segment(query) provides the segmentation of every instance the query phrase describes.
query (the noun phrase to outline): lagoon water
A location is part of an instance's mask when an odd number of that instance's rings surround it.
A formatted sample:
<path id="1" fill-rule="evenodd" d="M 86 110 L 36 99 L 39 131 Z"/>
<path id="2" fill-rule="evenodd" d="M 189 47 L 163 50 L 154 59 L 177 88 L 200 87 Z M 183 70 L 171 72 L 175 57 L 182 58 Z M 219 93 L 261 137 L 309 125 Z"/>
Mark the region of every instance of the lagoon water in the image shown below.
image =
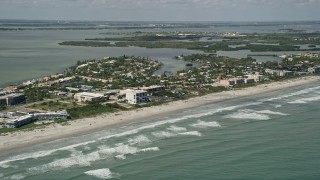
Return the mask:
<path id="1" fill-rule="evenodd" d="M 103 36 L 100 33 L 105 31 L 92 30 L 88 31 L 84 30 L 44 30 L 33 30 L 27 31 L 0 31 L 0 88 L 10 84 L 44 76 L 63 72 L 68 67 L 76 64 L 77 60 L 83 60 L 107 57 L 113 56 L 116 57 L 124 55 L 129 55 L 149 57 L 164 63 L 164 68 L 156 73 L 162 74 L 164 70 L 174 72 L 185 68 L 185 63 L 174 60 L 174 56 L 180 55 L 182 54 L 187 55 L 195 53 L 200 53 L 200 51 L 195 51 L 180 49 L 150 49 L 135 47 L 122 48 L 114 47 L 105 48 L 101 47 L 79 47 L 61 46 L 57 43 L 67 40 L 81 40 L 85 38 L 91 38 Z"/>
<path id="2" fill-rule="evenodd" d="M 233 22 L 216 22 L 218 23 L 202 22 L 211 26 L 202 28 L 175 28 L 163 29 L 159 28 L 147 29 L 129 29 L 83 30 L 38 30 L 33 28 L 41 28 L 49 26 L 57 28 L 70 27 L 70 22 L 38 21 L 12 21 L 0 20 L 0 28 L 28 28 L 31 30 L 13 31 L 0 31 L 0 88 L 10 84 L 44 76 L 62 72 L 68 67 L 75 64 L 79 60 L 84 60 L 98 58 L 102 58 L 108 56 L 120 56 L 124 55 L 145 56 L 158 60 L 164 63 L 164 68 L 157 72 L 159 75 L 165 71 L 170 71 L 174 73 L 185 68 L 185 64 L 180 61 L 175 61 L 172 57 L 183 54 L 187 55 L 195 53 L 202 53 L 199 51 L 194 51 L 179 49 L 150 49 L 134 47 L 123 48 L 83 47 L 58 46 L 59 42 L 71 40 L 82 40 L 86 38 L 94 38 L 105 37 L 106 35 L 100 33 L 111 32 L 133 32 L 137 31 L 158 32 L 171 31 L 194 32 L 214 32 L 269 33 L 280 32 L 285 29 L 300 30 L 308 32 L 316 32 L 320 27 L 320 22 L 262 22 L 241 22 L 237 23 Z M 247 57 L 248 54 L 253 54 L 249 51 L 228 51 L 230 52 L 220 51 L 218 55 L 240 58 Z M 86 27 L 92 27 L 98 27 L 106 25 L 111 22 L 77 22 L 77 28 Z M 269 57 L 256 57 L 258 61 L 275 60 L 279 58 L 267 56 Z M 137 22 L 134 24 L 147 24 L 152 22 Z M 278 52 L 279 55 L 290 52 Z M 121 23 L 113 26 L 121 26 Z M 272 51 L 268 53 L 274 54 Z"/>
<path id="3" fill-rule="evenodd" d="M 179 112 L 156 119 L 151 119 L 78 137 L 69 138 L 14 151 L 5 156 L 0 156 L 0 179 L 23 179 L 27 180 L 60 179 L 66 180 L 77 179 L 119 179 L 123 180 L 148 179 L 247 179 L 320 179 L 320 143 L 320 123 L 319 119 L 320 85 L 314 84 L 271 93 L 263 95 L 222 102 Z"/>

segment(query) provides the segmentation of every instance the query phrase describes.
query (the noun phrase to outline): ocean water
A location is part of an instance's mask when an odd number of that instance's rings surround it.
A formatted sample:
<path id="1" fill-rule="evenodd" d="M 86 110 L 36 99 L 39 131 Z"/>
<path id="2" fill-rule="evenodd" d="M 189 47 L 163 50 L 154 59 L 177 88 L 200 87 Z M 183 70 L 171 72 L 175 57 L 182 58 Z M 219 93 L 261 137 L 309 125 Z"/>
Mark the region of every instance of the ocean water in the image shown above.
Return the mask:
<path id="1" fill-rule="evenodd" d="M 266 94 L 262 96 L 254 96 L 217 103 L 179 112 L 156 119 L 151 119 L 82 136 L 64 139 L 23 149 L 15 150 L 8 155 L 0 155 L 0 179 L 24 179 L 29 180 L 60 179 L 64 180 L 107 179 L 135 180 L 156 179 L 255 179 L 320 179 L 320 132 L 319 108 L 320 96 L 320 85 L 316 84 L 303 86 Z"/>

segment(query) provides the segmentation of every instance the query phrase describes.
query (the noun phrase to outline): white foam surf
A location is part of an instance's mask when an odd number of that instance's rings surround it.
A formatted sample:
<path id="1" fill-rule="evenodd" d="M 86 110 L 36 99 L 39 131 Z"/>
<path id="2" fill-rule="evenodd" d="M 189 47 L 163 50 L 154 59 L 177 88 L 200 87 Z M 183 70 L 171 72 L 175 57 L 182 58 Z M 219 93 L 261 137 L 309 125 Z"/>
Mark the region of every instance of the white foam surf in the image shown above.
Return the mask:
<path id="1" fill-rule="evenodd" d="M 258 120 L 268 120 L 271 118 L 268 115 L 256 113 L 257 112 L 247 111 L 241 110 L 243 111 L 239 111 L 223 117 L 225 117 L 226 118 L 237 119 L 241 119 Z"/>
<path id="2" fill-rule="evenodd" d="M 189 125 L 196 128 L 200 128 L 215 127 L 221 127 L 221 125 L 217 122 L 215 121 L 209 122 L 198 120 L 196 123 Z"/>
<path id="3" fill-rule="evenodd" d="M 196 136 L 202 136 L 202 134 L 197 131 L 182 132 L 178 133 L 174 133 L 167 131 L 155 131 L 157 132 L 153 132 L 152 135 L 159 139 L 162 139 L 174 137 L 181 135 Z"/>
<path id="4" fill-rule="evenodd" d="M 90 151 L 91 149 L 92 148 L 88 146 L 84 146 L 83 149 L 87 151 Z"/>
<path id="5" fill-rule="evenodd" d="M 147 125 L 130 130 L 120 133 L 106 136 L 104 137 L 99 138 L 99 140 L 104 140 L 116 137 L 121 137 L 136 134 L 144 130 L 149 129 L 153 129 L 160 126 L 168 124 L 173 124 L 182 121 L 194 118 L 200 118 L 206 116 L 212 115 L 220 112 L 227 111 L 231 111 L 240 108 L 249 106 L 262 104 L 262 102 L 256 102 L 252 103 L 248 103 L 240 105 L 235 106 L 231 106 L 222 108 L 215 109 L 211 111 L 208 112 L 191 115 L 184 116 L 180 118 L 175 118 L 167 120 L 151 123 Z"/>
<path id="6" fill-rule="evenodd" d="M 113 156 L 121 154 L 122 155 L 136 154 L 140 150 L 136 147 L 131 146 L 121 143 L 120 143 L 115 146 L 117 147 L 109 147 L 104 145 L 97 148 L 101 149 L 98 152 L 99 154 Z"/>
<path id="7" fill-rule="evenodd" d="M 9 159 L 0 162 L 0 167 L 4 168 L 8 168 L 12 166 L 9 165 L 9 163 L 17 161 L 20 161 L 28 159 L 39 159 L 37 158 L 48 156 L 56 152 L 66 150 L 73 150 L 71 149 L 81 146 L 86 145 L 97 142 L 95 141 L 87 141 L 87 142 L 75 144 L 68 146 L 60 148 L 50 150 L 33 152 L 31 153 L 26 153 L 8 158 Z"/>
<path id="8" fill-rule="evenodd" d="M 171 125 L 168 129 L 167 127 L 167 130 L 177 133 L 187 131 L 187 128 L 183 127 L 180 127 L 172 125 L 172 127 Z"/>
<path id="9" fill-rule="evenodd" d="M 266 101 L 270 101 L 279 100 L 285 99 L 290 97 L 302 95 L 312 93 L 310 92 L 315 92 L 315 91 L 320 89 L 320 86 L 318 86 L 316 87 L 304 89 L 299 91 L 284 95 L 279 96 L 272 98 L 267 99 Z"/>
<path id="10" fill-rule="evenodd" d="M 180 133 L 177 135 L 181 135 L 194 136 L 202 136 L 202 134 L 200 132 L 196 131 L 189 131 L 191 132 L 186 132 Z"/>
<path id="11" fill-rule="evenodd" d="M 109 179 L 113 178 L 113 173 L 109 170 L 111 169 L 106 168 L 104 169 L 98 169 L 84 172 L 84 174 L 91 176 L 92 176 L 102 179 Z"/>
<path id="12" fill-rule="evenodd" d="M 115 147 L 112 148 L 107 146 L 100 146 L 99 149 L 98 153 L 103 156 L 113 156 L 119 159 L 125 159 L 126 157 L 126 155 L 131 155 L 142 152 L 155 151 L 159 151 L 159 148 L 157 147 L 151 147 L 140 149 L 136 147 L 134 147 L 124 144 L 120 143 Z"/>
<path id="13" fill-rule="evenodd" d="M 153 147 L 141 149 L 127 145 L 127 144 L 120 143 L 113 147 L 109 147 L 105 145 L 99 146 L 97 151 L 92 152 L 88 154 L 84 154 L 80 151 L 73 150 L 72 154 L 68 157 L 67 158 L 57 159 L 47 164 L 42 165 L 34 167 L 27 169 L 28 173 L 33 175 L 45 173 L 49 171 L 54 171 L 61 170 L 72 167 L 76 166 L 85 167 L 91 166 L 92 162 L 110 158 L 110 159 L 114 157 L 118 159 L 126 159 L 127 155 L 132 155 L 141 152 L 153 151 L 157 151 L 160 149 L 157 147 Z"/>
<path id="14" fill-rule="evenodd" d="M 49 171 L 52 171 L 63 170 L 63 169 L 71 167 L 76 166 L 86 167 L 91 165 L 91 162 L 96 161 L 101 159 L 100 155 L 97 153 L 96 152 L 85 155 L 79 152 L 76 156 L 73 156 L 66 158 L 55 160 L 53 162 L 46 164 L 30 168 L 27 170 L 32 174 L 40 174 L 45 173 Z"/>
<path id="15" fill-rule="evenodd" d="M 261 102 L 257 102 L 259 103 L 248 103 L 240 105 L 220 108 L 218 108 L 208 112 L 190 115 L 184 116 L 179 118 L 175 118 L 152 123 L 147 125 L 130 130 L 120 133 L 110 135 L 97 139 L 99 140 L 103 140 L 107 139 L 121 137 L 136 134 L 142 131 L 147 129 L 151 129 L 167 124 L 172 124 L 189 119 L 194 118 L 199 118 L 204 116 L 213 115 L 213 114 L 225 111 L 229 111 L 248 106 L 261 104 Z M 58 151 L 67 150 L 97 142 L 97 141 L 93 140 L 95 141 L 89 141 L 68 146 L 51 150 L 32 152 L 34 153 L 27 153 L 12 157 L 0 162 L 0 167 L 5 168 L 9 168 L 10 166 L 9 164 L 12 162 L 28 159 L 32 158 L 35 159 L 42 157 L 48 156 Z M 168 130 L 172 132 L 163 132 L 153 133 L 153 135 L 160 138 L 176 136 L 176 133 L 186 131 L 186 129 L 184 128 L 180 128 L 175 126 L 171 126 Z M 134 140 L 132 140 L 132 143 L 134 143 Z"/>
<path id="16" fill-rule="evenodd" d="M 130 145 L 141 144 L 146 144 L 151 142 L 151 140 L 147 137 L 143 135 L 140 135 L 133 138 L 130 138 L 128 141 L 128 142 Z"/>
<path id="17" fill-rule="evenodd" d="M 8 164 L 13 161 L 4 160 L 6 161 L 1 161 L 0 164 L 0 168 L 4 168 L 5 169 L 10 167 L 12 167 Z"/>
<path id="18" fill-rule="evenodd" d="M 94 152 L 87 154 L 83 154 L 83 153 L 79 151 L 75 151 L 70 157 L 59 159 L 53 161 L 47 164 L 42 165 L 34 167 L 27 169 L 27 171 L 31 174 L 41 174 L 50 171 L 62 170 L 70 167 L 77 166 L 86 167 L 91 165 L 91 162 L 96 161 L 101 159 L 101 158 L 99 154 L 100 153 Z"/>
<path id="19" fill-rule="evenodd" d="M 281 105 L 278 104 L 274 105 L 274 108 L 279 108 L 283 106 Z"/>
<path id="20" fill-rule="evenodd" d="M 25 178 L 27 176 L 25 176 L 21 174 L 15 174 L 7 178 L 3 178 L 3 180 L 20 180 Z"/>
<path id="21" fill-rule="evenodd" d="M 263 114 L 277 115 L 286 116 L 287 114 L 279 112 L 277 112 L 269 110 L 264 110 L 260 111 L 256 111 L 256 113 Z"/>
<path id="22" fill-rule="evenodd" d="M 126 156 L 122 154 L 118 155 L 117 155 L 114 157 L 121 160 L 125 160 L 126 158 Z"/>
<path id="23" fill-rule="evenodd" d="M 243 109 L 245 110 L 240 110 L 237 112 L 233 113 L 229 115 L 224 116 L 224 118 L 241 119 L 258 120 L 268 120 L 271 118 L 267 115 L 272 115 L 287 116 L 287 114 L 279 112 L 269 110 L 265 110 L 257 111 L 250 109 Z"/>
<path id="24" fill-rule="evenodd" d="M 150 147 L 148 148 L 140 149 L 138 150 L 134 153 L 133 154 L 140 152 L 145 152 L 154 151 L 158 151 L 161 149 L 158 147 Z M 124 154 L 120 154 L 115 156 L 115 158 L 122 160 L 126 159 L 127 157 L 126 158 L 126 153 Z"/>
<path id="25" fill-rule="evenodd" d="M 150 148 L 145 148 L 138 151 L 141 152 L 145 152 L 154 151 L 158 151 L 161 149 L 158 147 L 148 147 Z"/>
<path id="26" fill-rule="evenodd" d="M 290 104 L 305 104 L 309 102 L 318 101 L 320 100 L 320 96 L 315 96 L 313 97 L 303 98 L 288 102 Z"/>
<path id="27" fill-rule="evenodd" d="M 194 118 L 199 118 L 204 116 L 213 115 L 213 114 L 225 111 L 229 111 L 248 106 L 257 105 L 262 103 L 250 103 L 234 106 L 219 108 L 213 110 L 208 112 L 190 115 L 185 116 L 178 118 L 174 118 L 157 122 L 154 122 L 147 125 L 130 130 L 123 132 L 106 136 L 98 139 L 98 141 L 107 139 L 126 136 L 136 134 L 146 129 L 151 129 L 167 124 L 172 124 L 189 119 Z M 12 162 L 29 159 L 36 159 L 42 157 L 48 156 L 58 151 L 69 150 L 80 146 L 84 146 L 92 143 L 96 143 L 97 141 L 93 140 L 64 147 L 55 149 L 42 151 L 38 151 L 31 153 L 27 153 L 12 157 L 0 162 L 0 167 L 7 168 L 11 167 L 10 164 Z M 92 161 L 99 159 L 99 156 L 93 153 L 88 155 L 81 155 L 81 154 L 77 157 L 71 157 L 74 158 L 79 158 L 77 159 L 62 159 L 61 161 L 57 160 L 47 165 L 48 168 L 53 167 L 53 168 L 58 167 L 69 167 L 75 165 L 87 165 Z M 161 132 L 155 132 L 151 134 L 154 136 L 160 138 L 166 138 L 170 137 L 177 136 L 177 133 L 182 132 L 188 130 L 185 128 L 173 126 L 168 128 L 169 132 L 165 131 Z M 139 139 L 132 139 L 130 143 L 139 143 L 139 141 L 149 141 L 145 138 Z M 70 161 L 68 162 L 64 161 Z"/>
<path id="28" fill-rule="evenodd" d="M 301 100 L 296 100 L 288 102 L 288 104 L 305 104 L 308 102 Z"/>
<path id="29" fill-rule="evenodd" d="M 155 137 L 160 139 L 173 137 L 177 135 L 177 134 L 171 132 L 165 131 L 158 131 L 150 133 Z"/>

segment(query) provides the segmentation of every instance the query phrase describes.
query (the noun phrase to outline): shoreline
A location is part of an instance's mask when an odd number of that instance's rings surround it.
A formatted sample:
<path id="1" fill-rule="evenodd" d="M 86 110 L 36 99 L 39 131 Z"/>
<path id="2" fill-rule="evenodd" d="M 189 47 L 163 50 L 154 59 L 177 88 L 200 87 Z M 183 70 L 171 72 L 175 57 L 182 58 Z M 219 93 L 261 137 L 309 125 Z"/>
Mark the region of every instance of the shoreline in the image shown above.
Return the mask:
<path id="1" fill-rule="evenodd" d="M 302 77 L 293 79 L 262 84 L 256 86 L 228 91 L 226 91 L 195 97 L 189 99 L 170 102 L 162 105 L 143 108 L 135 110 L 102 114 L 95 117 L 90 117 L 68 122 L 71 125 L 49 124 L 46 128 L 36 129 L 32 131 L 18 131 L 4 135 L 0 135 L 0 154 L 2 155 L 8 153 L 12 150 L 19 148 L 29 147 L 33 145 L 36 145 L 60 139 L 88 134 L 108 129 L 126 124 L 141 122 L 146 121 L 152 118 L 158 118 L 164 115 L 206 105 L 234 99 L 245 98 L 251 96 L 274 92 L 310 84 L 320 82 L 320 76 L 311 76 L 307 77 Z"/>

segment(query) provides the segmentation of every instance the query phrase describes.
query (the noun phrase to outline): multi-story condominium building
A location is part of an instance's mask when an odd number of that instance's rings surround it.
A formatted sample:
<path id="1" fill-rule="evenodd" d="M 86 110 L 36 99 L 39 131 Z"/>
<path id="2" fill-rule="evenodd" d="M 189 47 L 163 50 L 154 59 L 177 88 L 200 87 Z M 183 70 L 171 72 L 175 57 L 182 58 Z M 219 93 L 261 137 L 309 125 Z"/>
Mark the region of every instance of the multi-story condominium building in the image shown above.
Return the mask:
<path id="1" fill-rule="evenodd" d="M 131 104 L 139 104 L 144 102 L 148 102 L 148 100 L 147 91 L 142 90 L 138 90 L 128 89 L 120 92 L 122 93 L 120 94 L 125 94 L 125 97 L 128 103 Z"/>
<path id="2" fill-rule="evenodd" d="M 23 103 L 27 102 L 26 101 L 26 96 L 24 94 L 20 94 L 14 93 L 15 94 L 10 94 L 2 96 L 0 96 L 0 107 L 3 106 L 10 106 L 17 105 Z"/>

